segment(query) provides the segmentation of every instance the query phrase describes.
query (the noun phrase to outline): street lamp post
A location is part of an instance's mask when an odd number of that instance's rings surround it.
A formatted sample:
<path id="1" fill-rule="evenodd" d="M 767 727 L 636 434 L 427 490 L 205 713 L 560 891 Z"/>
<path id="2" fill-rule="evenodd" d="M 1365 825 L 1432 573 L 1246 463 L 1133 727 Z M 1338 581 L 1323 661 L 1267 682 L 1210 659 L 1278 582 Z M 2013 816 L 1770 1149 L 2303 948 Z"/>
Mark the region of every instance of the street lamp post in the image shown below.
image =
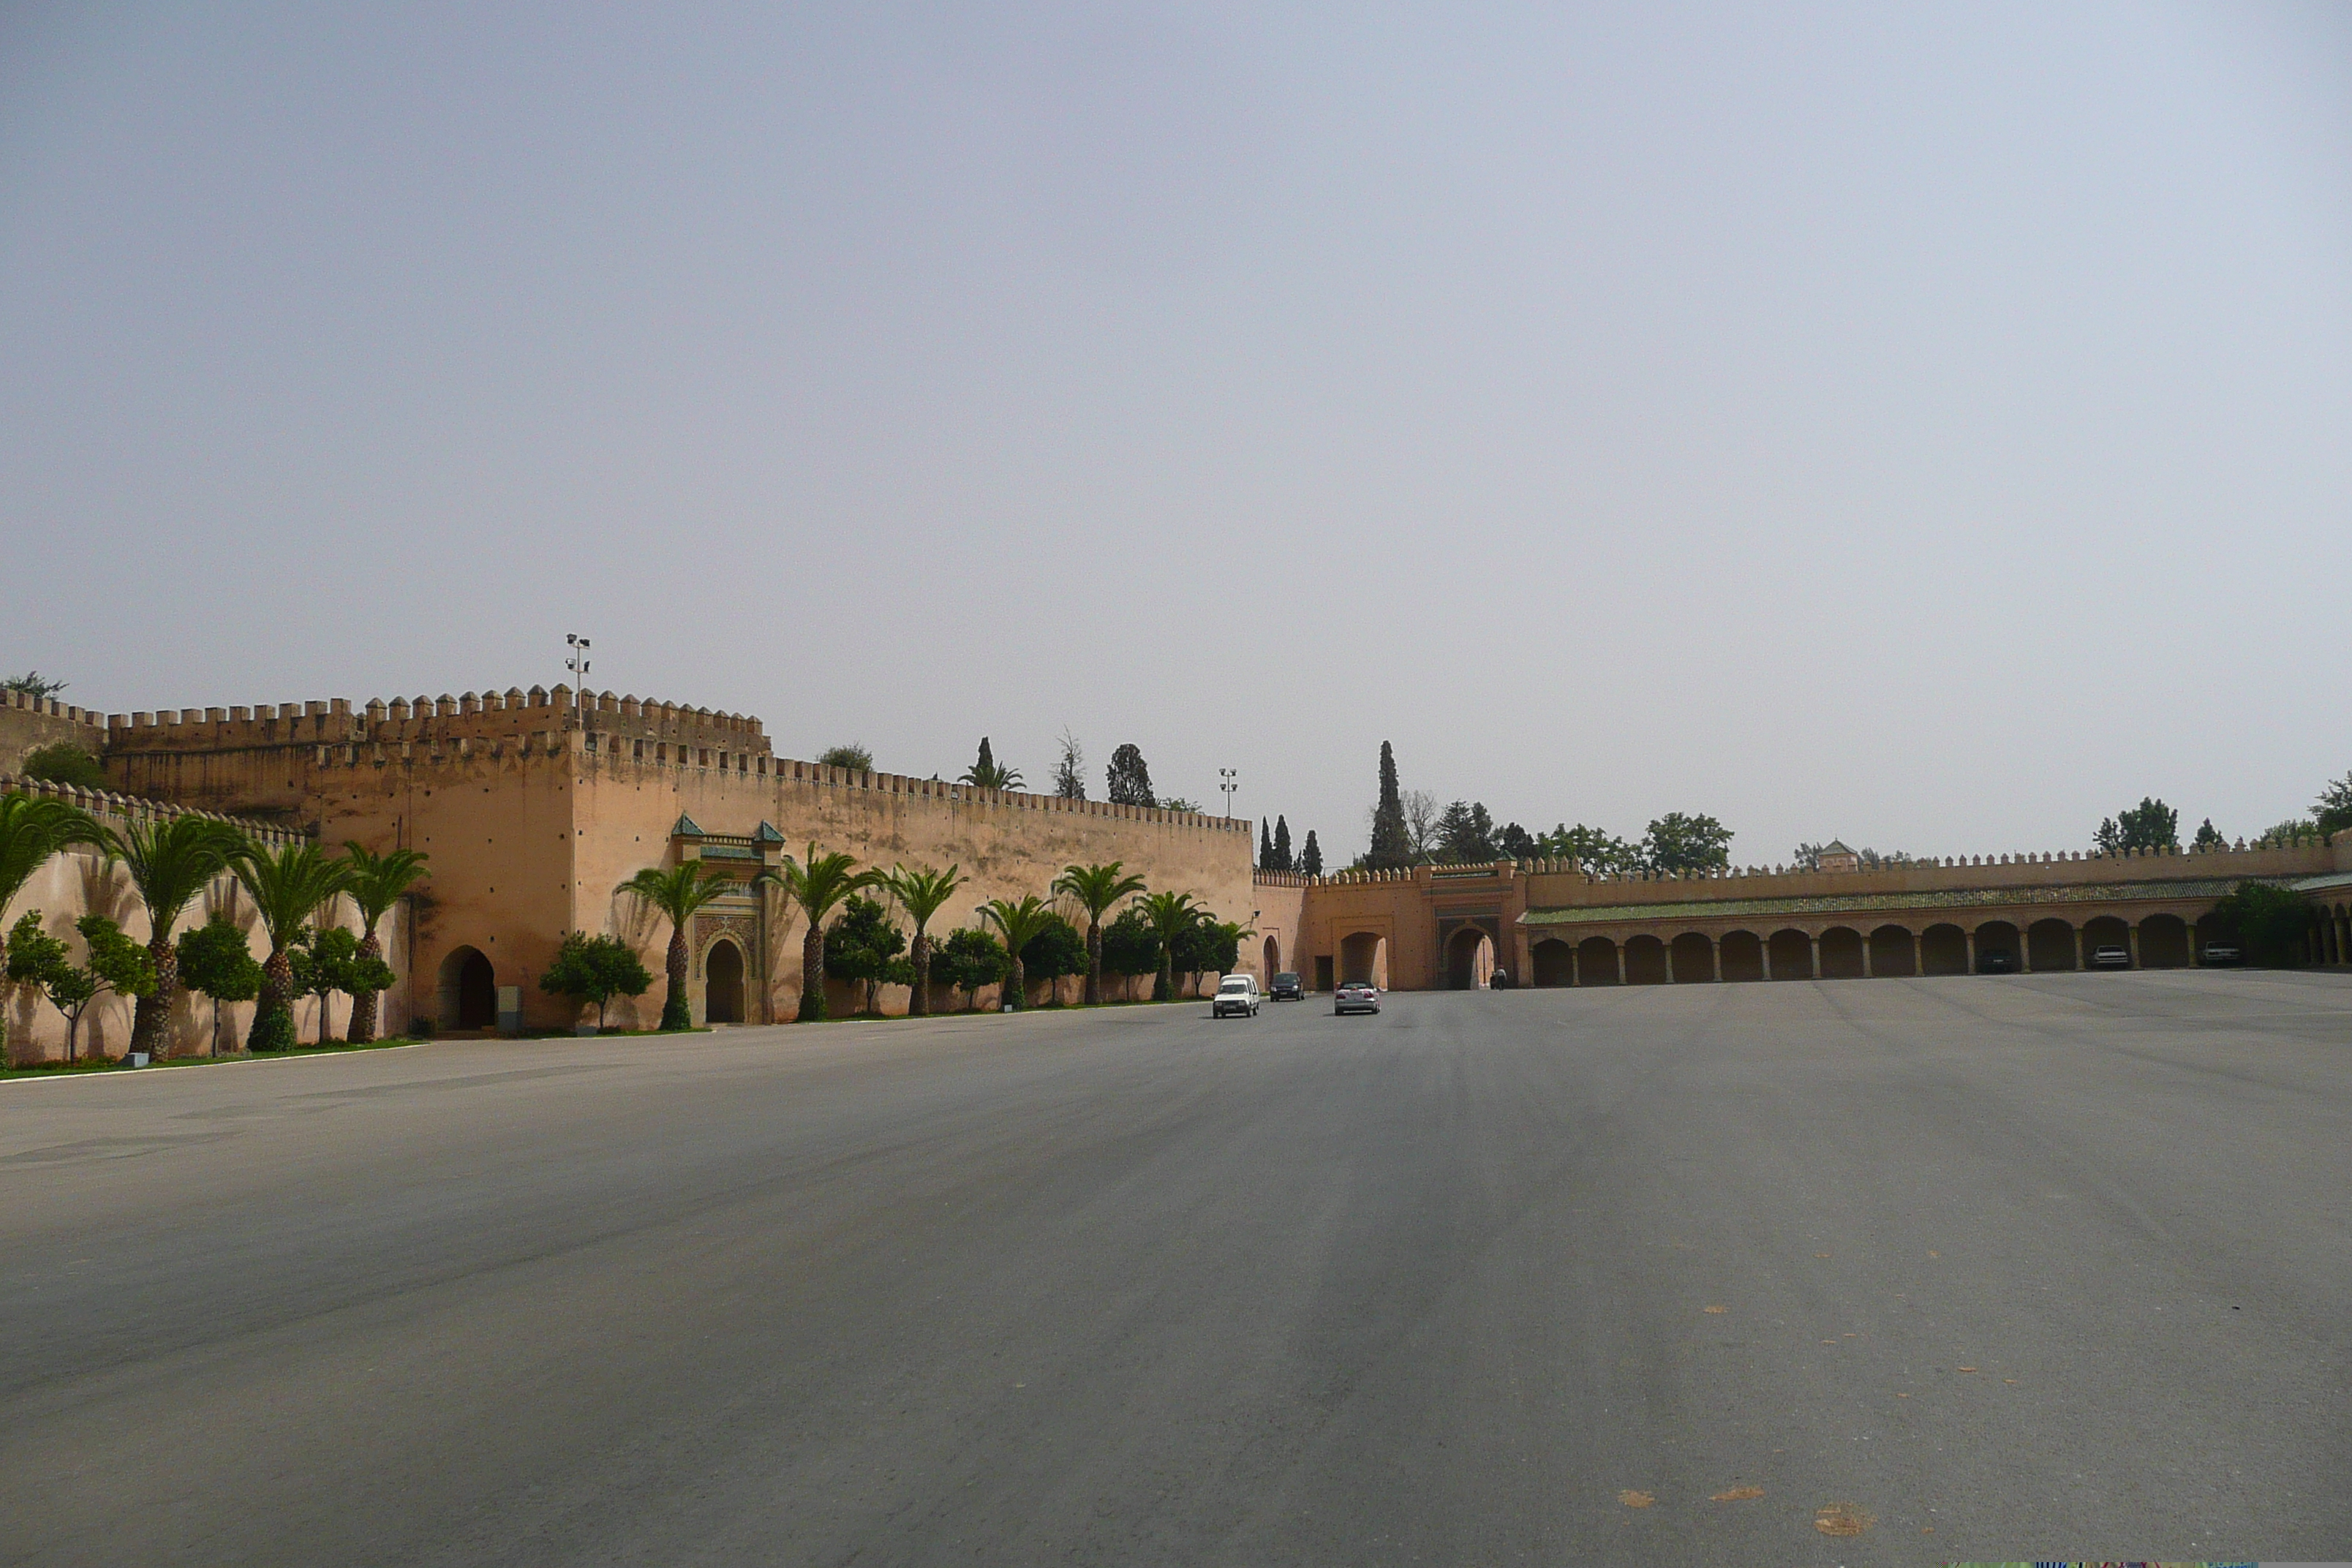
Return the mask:
<path id="1" fill-rule="evenodd" d="M 1231 820 L 1233 798 L 1238 788 L 1238 774 L 1235 769 L 1221 767 L 1218 771 L 1221 776 L 1220 788 L 1227 796 L 1225 817 Z"/>

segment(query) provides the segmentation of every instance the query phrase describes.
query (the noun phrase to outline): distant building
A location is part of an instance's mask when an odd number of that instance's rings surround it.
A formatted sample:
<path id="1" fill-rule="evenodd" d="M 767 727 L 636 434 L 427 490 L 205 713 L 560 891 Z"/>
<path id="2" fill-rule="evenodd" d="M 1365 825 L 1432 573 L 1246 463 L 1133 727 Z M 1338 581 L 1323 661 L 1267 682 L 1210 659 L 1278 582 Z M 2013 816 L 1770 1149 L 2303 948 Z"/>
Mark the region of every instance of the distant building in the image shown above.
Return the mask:
<path id="1" fill-rule="evenodd" d="M 1821 849 L 1816 868 L 1822 872 L 1853 872 L 1861 870 L 1861 857 L 1857 852 L 1839 840 L 1833 840 Z"/>

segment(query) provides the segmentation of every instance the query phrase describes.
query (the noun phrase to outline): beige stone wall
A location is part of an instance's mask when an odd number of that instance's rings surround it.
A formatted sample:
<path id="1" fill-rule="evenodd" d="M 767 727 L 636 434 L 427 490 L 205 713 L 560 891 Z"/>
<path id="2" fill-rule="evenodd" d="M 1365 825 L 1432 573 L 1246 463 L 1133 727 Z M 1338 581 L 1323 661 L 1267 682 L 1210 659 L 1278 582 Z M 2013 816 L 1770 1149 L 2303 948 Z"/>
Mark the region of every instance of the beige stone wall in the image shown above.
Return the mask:
<path id="1" fill-rule="evenodd" d="M 0 691 L 0 774 L 14 776 L 19 773 L 27 755 L 37 748 L 68 741 L 96 754 L 104 749 L 104 732 L 98 715 L 52 700 L 39 701 L 19 691 Z"/>
<path id="2" fill-rule="evenodd" d="M 89 847 L 76 847 L 48 860 L 0 913 L 0 931 L 11 926 L 27 910 L 39 910 L 44 931 L 67 943 L 79 960 L 85 948 L 74 922 L 92 911 L 115 920 L 132 938 L 145 943 L 152 933 L 124 868 Z M 68 1033 L 64 1017 L 33 987 L 0 985 L 0 1012 L 6 1016 L 9 1058 L 19 1062 L 63 1059 Z M 267 955 L 267 941 L 240 887 L 224 874 L 193 902 L 174 928 L 175 935 L 207 921 L 217 910 L 247 931 L 250 949 L 257 959 Z M 118 1057 L 128 1045 L 133 1007 L 131 1000 L 108 994 L 94 1003 L 83 1017 L 79 1046 L 81 1053 Z M 409 943 L 404 913 L 396 908 L 381 924 L 378 933 L 401 980 L 383 997 L 380 1029 L 390 1035 L 406 1027 L 412 999 L 401 957 Z M 173 1055 L 203 1055 L 210 1051 L 215 1026 L 212 1002 L 183 991 L 171 1013 L 169 1047 Z M 0 780 L 0 787 L 70 799 L 120 832 L 133 817 L 164 814 L 151 803 Z M 252 1018 L 252 1004 L 234 1004 L 220 1008 L 223 1039 L 232 1046 L 241 1042 Z M 296 1009 L 298 1033 L 306 1042 L 318 1038 L 317 1007 L 306 999 Z M 348 1023 L 349 997 L 332 1000 L 326 1030 L 339 1037 Z M 265 824 L 246 823 L 247 828 L 266 842 L 282 842 Z M 344 905 L 341 922 L 356 931 L 357 916 Z"/>

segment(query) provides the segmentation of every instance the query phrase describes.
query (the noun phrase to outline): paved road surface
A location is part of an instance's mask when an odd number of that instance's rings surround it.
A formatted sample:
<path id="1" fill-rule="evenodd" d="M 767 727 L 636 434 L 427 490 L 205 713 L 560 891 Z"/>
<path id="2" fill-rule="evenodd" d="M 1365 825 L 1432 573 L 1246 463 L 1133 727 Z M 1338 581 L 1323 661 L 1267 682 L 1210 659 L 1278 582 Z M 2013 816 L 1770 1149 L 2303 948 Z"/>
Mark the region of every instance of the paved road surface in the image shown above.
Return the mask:
<path id="1" fill-rule="evenodd" d="M 1921 1563 L 1969 1557 L 2352 1555 L 2352 981 L 2329 975 L 2147 974 L 1397 996 L 1379 1018 L 1337 1020 L 1311 1003 L 1218 1025 L 1190 1007 L 724 1033 L 681 1042 L 450 1043 L 365 1056 L 0 1086 L 0 1561 L 49 1563 Z M 1871 1521 L 1847 1538 L 1814 1527 L 1832 1503 Z"/>

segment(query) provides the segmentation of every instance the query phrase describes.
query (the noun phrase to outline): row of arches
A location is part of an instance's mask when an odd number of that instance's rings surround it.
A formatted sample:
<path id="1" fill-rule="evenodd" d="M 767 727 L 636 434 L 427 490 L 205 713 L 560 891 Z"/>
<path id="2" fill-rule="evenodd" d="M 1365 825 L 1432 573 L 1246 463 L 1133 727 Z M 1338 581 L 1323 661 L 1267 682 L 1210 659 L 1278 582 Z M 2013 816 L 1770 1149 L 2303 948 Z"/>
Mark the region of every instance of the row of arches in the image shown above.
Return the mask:
<path id="1" fill-rule="evenodd" d="M 1643 932 L 1620 942 L 1599 934 L 1575 942 L 1559 938 L 1540 939 L 1531 949 L 1531 983 L 1542 986 L 1954 975 L 1979 973 L 2068 971 L 2087 967 L 2090 954 L 2102 946 L 2122 948 L 2133 968 L 2188 967 L 2198 962 L 2199 931 L 2183 917 L 2160 913 L 2134 923 L 2108 915 L 2076 924 L 2055 917 L 2025 924 L 1996 920 L 1969 927 L 1942 921 L 1919 930 L 1891 922 L 1865 929 L 1840 925 L 1814 932 L 1788 927 L 1770 931 L 1685 932 L 1667 938 Z"/>

